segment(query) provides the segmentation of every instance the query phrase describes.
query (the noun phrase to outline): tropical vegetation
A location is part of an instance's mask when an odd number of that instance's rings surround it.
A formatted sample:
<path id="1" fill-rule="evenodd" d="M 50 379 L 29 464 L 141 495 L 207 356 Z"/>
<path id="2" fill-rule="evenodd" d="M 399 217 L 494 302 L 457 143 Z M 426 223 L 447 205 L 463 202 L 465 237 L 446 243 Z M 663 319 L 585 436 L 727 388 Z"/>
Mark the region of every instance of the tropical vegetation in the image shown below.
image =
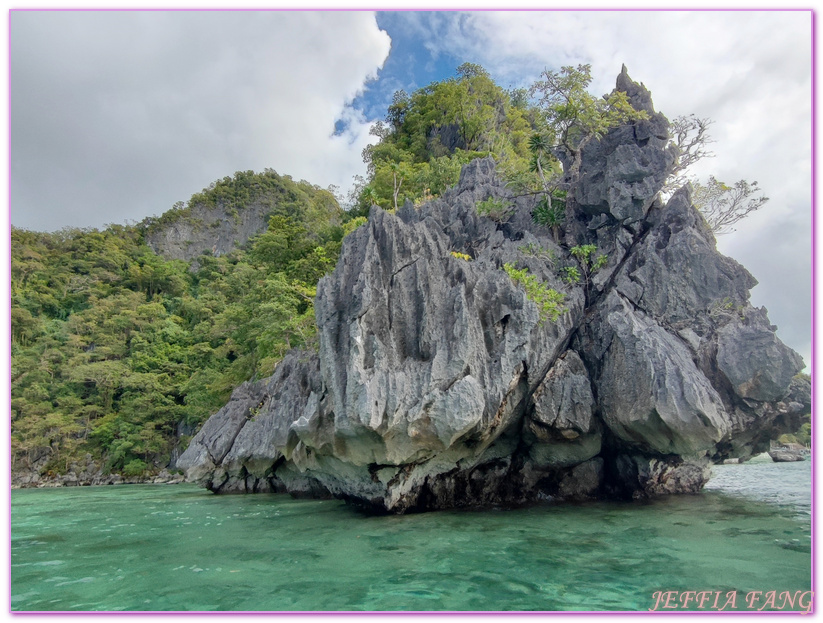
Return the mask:
<path id="1" fill-rule="evenodd" d="M 171 455 L 202 422 L 225 403 L 233 389 L 244 381 L 270 374 L 277 362 L 290 347 L 312 348 L 316 341 L 313 304 L 317 281 L 335 265 L 348 219 L 327 191 L 282 177 L 277 184 L 272 173 L 241 172 L 211 186 L 157 221 L 150 219 L 136 226 L 112 225 L 105 229 L 73 229 L 50 233 L 11 229 L 11 425 L 12 463 L 15 470 L 41 466 L 45 472 L 62 473 L 83 454 L 90 454 L 108 470 L 134 475 L 167 463 Z M 186 218 L 195 202 L 220 208 L 226 215 L 267 194 L 276 198 L 268 228 L 243 248 L 217 258 L 208 253 L 197 258 L 196 271 L 181 260 L 167 260 L 153 252 L 143 241 L 148 230 Z"/>

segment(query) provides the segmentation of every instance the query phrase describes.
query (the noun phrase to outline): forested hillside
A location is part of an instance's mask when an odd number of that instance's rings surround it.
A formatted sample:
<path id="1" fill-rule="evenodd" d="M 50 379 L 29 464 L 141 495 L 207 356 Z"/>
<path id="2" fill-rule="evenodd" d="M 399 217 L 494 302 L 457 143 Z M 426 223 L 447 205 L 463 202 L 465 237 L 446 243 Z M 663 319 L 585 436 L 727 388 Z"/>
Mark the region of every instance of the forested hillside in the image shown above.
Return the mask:
<path id="1" fill-rule="evenodd" d="M 374 126 L 380 142 L 364 152 L 369 174 L 356 187 L 350 211 L 344 212 L 328 191 L 272 172 L 241 172 L 218 181 L 165 214 L 136 225 L 42 233 L 13 228 L 11 290 L 12 318 L 12 472 L 58 476 L 89 453 L 104 471 L 133 477 L 149 475 L 168 465 L 204 420 L 226 402 L 232 389 L 248 379 L 268 375 L 290 347 L 315 347 L 314 298 L 317 280 L 335 266 L 344 234 L 361 224 L 372 202 L 388 209 L 408 199 L 418 202 L 440 194 L 457 181 L 462 163 L 493 154 L 507 171 L 529 171 L 529 139 L 543 122 L 538 110 L 527 102 L 526 92 L 504 92 L 480 66 L 465 64 L 453 79 L 430 85 L 410 95 L 398 93 L 384 123 Z M 221 253 L 207 235 L 245 223 L 251 210 L 268 218 L 268 229 L 230 252 Z M 169 250 L 162 245 L 170 230 L 188 227 L 196 241 Z M 167 257 L 193 257 L 184 250 L 194 245 L 204 249 L 193 264 L 157 255 L 146 241 Z"/>
<path id="2" fill-rule="evenodd" d="M 193 260 L 205 252 L 220 256 L 246 244 L 250 238 L 266 230 L 270 216 L 294 217 L 310 229 L 324 230 L 342 223 L 343 213 L 331 191 L 321 189 L 305 182 L 295 182 L 288 176 L 282 176 L 268 168 L 261 175 L 250 171 L 238 172 L 232 177 L 226 177 L 213 183 L 202 192 L 196 194 L 186 203 L 181 202 L 158 218 L 146 218 L 142 224 L 148 246 L 167 259 Z"/>
<path id="3" fill-rule="evenodd" d="M 136 476 L 168 464 L 174 449 L 226 400 L 232 388 L 251 377 L 269 374 L 285 351 L 294 346 L 311 347 L 315 336 L 313 309 L 314 288 L 319 278 L 335 265 L 344 231 L 339 222 L 346 217 L 328 192 L 302 183 L 300 193 L 272 206 L 268 230 L 254 238 L 249 246 L 215 258 L 208 251 L 198 257 L 198 270 L 191 272 L 188 262 L 162 259 L 145 244 L 145 233 L 187 218 L 186 208 L 174 210 L 157 220 L 137 225 L 43 233 L 13 229 L 11 289 L 12 317 L 12 458 L 14 470 L 35 470 L 56 474 L 65 472 L 72 462 L 89 452 L 108 470 Z M 236 212 L 244 210 L 247 196 L 259 200 L 261 192 L 248 194 L 248 186 L 271 190 L 272 172 L 253 174 L 246 172 L 220 181 L 192 198 L 191 205 L 223 202 Z"/>

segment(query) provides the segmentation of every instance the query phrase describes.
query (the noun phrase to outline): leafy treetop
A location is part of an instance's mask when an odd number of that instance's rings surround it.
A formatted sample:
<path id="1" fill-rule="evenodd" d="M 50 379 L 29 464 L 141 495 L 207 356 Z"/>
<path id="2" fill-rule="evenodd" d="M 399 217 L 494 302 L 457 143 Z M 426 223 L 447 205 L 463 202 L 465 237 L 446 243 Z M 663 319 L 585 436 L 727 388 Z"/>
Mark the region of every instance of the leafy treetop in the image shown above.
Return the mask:
<path id="1" fill-rule="evenodd" d="M 375 124 L 371 131 L 380 141 L 366 148 L 362 155 L 367 165 L 367 177 L 358 179 L 349 201 L 358 214 L 365 215 L 373 203 L 387 209 L 393 209 L 408 200 L 415 202 L 437 197 L 457 182 L 462 166 L 474 158 L 492 155 L 505 167 L 527 170 L 529 157 L 528 138 L 544 124 L 537 109 L 521 100 L 515 105 L 510 94 L 495 84 L 485 69 L 473 63 L 465 63 L 458 68 L 456 77 L 429 85 L 410 94 L 400 90 L 395 93 L 385 120 Z"/>
<path id="2" fill-rule="evenodd" d="M 538 104 L 544 112 L 550 132 L 550 139 L 567 150 L 569 154 L 576 155 L 591 139 L 599 139 L 612 128 L 630 121 L 648 118 L 648 112 L 635 110 L 631 105 L 625 93 L 616 90 L 604 97 L 597 97 L 590 94 L 587 89 L 591 82 L 591 64 L 573 66 L 565 66 L 558 72 L 546 69 L 532 87 L 532 94 L 538 96 Z"/>

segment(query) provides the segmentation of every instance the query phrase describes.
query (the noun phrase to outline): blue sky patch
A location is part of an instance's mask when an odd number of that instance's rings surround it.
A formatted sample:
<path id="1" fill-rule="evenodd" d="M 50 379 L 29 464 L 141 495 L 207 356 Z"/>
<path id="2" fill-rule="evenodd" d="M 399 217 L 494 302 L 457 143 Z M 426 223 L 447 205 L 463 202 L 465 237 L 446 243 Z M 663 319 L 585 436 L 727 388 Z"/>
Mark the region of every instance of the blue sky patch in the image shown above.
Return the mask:
<path id="1" fill-rule="evenodd" d="M 376 80 L 367 85 L 365 92 L 354 100 L 353 107 L 362 111 L 367 119 L 383 119 L 395 91 L 402 89 L 409 93 L 429 84 L 447 79 L 455 75 L 458 66 L 467 59 L 461 59 L 447 53 L 438 53 L 426 45 L 427 37 L 421 36 L 421 30 L 426 28 L 438 14 L 434 12 L 420 11 L 386 11 L 377 13 L 378 26 L 391 36 L 391 51 Z"/>

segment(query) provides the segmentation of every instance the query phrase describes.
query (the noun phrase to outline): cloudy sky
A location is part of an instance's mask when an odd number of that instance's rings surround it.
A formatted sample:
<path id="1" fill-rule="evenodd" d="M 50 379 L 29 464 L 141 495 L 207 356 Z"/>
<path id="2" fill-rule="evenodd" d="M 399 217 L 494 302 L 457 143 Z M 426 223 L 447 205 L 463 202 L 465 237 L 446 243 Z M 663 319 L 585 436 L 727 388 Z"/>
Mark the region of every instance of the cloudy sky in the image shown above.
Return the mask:
<path id="1" fill-rule="evenodd" d="M 12 11 L 10 34 L 11 223 L 18 227 L 41 230 L 137 221 L 160 214 L 217 179 L 241 170 L 271 168 L 324 187 L 333 184 L 345 190 L 364 168 L 360 153 L 369 140 L 369 124 L 382 117 L 395 89 L 411 90 L 450 76 L 464 60 L 484 65 L 501 86 L 527 86 L 546 67 L 591 63 L 596 95 L 610 92 L 622 64 L 651 90 L 656 107 L 670 118 L 690 113 L 713 118 L 714 158 L 701 163 L 694 173 L 703 178 L 712 174 L 724 181 L 755 180 L 772 200 L 731 234 L 718 238 L 721 250 L 744 264 L 760 282 L 752 296 L 755 305 L 766 305 L 782 339 L 811 361 L 811 15 L 809 11 L 577 12 L 534 11 L 488 12 L 109 12 Z"/>

